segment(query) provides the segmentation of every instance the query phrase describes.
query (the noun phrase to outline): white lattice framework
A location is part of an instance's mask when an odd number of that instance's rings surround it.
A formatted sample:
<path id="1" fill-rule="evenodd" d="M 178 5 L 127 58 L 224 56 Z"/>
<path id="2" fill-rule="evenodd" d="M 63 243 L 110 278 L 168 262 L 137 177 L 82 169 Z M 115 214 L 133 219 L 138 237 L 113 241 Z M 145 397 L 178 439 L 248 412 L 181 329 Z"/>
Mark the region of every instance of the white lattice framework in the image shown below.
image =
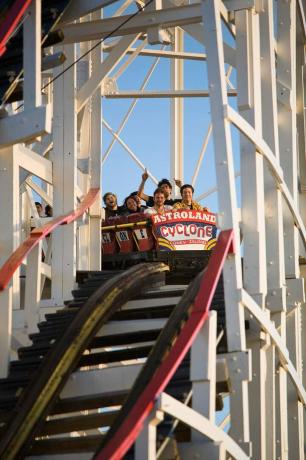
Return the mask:
<path id="1" fill-rule="evenodd" d="M 120 2 L 114 15 L 103 20 L 103 0 L 71 0 L 58 26 L 63 31 L 64 41 L 49 52 L 64 51 L 66 62 L 52 71 L 41 72 L 40 25 L 41 0 L 33 0 L 24 25 L 24 103 L 8 105 L 6 115 L 0 119 L 0 261 L 1 265 L 29 232 L 31 225 L 41 225 L 34 203 L 34 191 L 47 204 L 52 204 L 55 217 L 73 209 L 90 188 L 100 186 L 102 165 L 108 159 L 115 144 L 119 143 L 142 172 L 146 166 L 121 135 L 140 98 L 171 98 L 171 149 L 169 160 L 171 177 L 184 179 L 184 97 L 210 98 L 211 120 L 208 130 L 203 131 L 203 143 L 191 181 L 196 183 L 210 137 L 214 140 L 216 187 L 200 190 L 200 200 L 217 191 L 218 199 L 218 222 L 221 229 L 234 228 L 237 252 L 227 258 L 223 274 L 226 311 L 227 354 L 217 358 L 224 360 L 231 385 L 229 414 L 224 425 L 230 423 L 229 435 L 215 425 L 216 349 L 216 314 L 212 313 L 192 351 L 191 378 L 193 382 L 192 408 L 187 408 L 163 393 L 137 444 L 136 459 L 157 458 L 154 439 L 155 427 L 166 413 L 192 426 L 192 442 L 181 447 L 182 458 L 225 458 L 226 452 L 235 458 L 276 459 L 304 459 L 305 406 L 306 312 L 304 304 L 306 189 L 306 77 L 306 7 L 303 0 L 204 0 L 200 1 L 156 0 L 146 6 L 142 0 Z M 101 265 L 100 238 L 101 202 L 96 202 L 83 220 L 58 230 L 43 245 L 45 260 L 40 262 L 40 247 L 27 261 L 26 267 L 16 274 L 9 288 L 1 293 L 0 343 L 2 352 L 0 360 L 2 377 L 6 375 L 8 359 L 18 345 L 26 342 L 27 333 L 35 331 L 38 320 L 68 299 L 74 286 L 76 269 L 99 269 Z M 141 86 L 131 91 L 120 90 L 118 81 L 133 62 L 140 61 L 144 55 L 152 57 L 152 64 Z M 107 121 L 103 108 L 103 97 L 133 99 L 116 131 Z M 184 89 L 184 66 L 193 60 L 202 61 L 209 87 L 199 90 Z M 147 84 L 163 58 L 171 61 L 171 87 L 167 90 L 146 90 Z M 185 34 L 203 45 L 203 53 L 193 53 L 184 49 Z M 41 299 L 42 284 L 46 278 L 51 280 L 50 299 Z M 111 133 L 113 140 L 106 149 L 102 141 L 102 125 Z M 233 135 L 239 131 L 239 145 L 233 153 Z M 70 64 L 94 46 L 98 45 L 75 65 Z M 234 170 L 234 154 L 239 157 L 240 171 Z M 129 21 L 126 11 L 136 11 L 143 9 Z M 148 171 L 152 180 L 157 183 L 154 171 Z M 97 43 L 111 33 L 111 39 Z M 241 175 L 241 188 L 235 181 Z"/>

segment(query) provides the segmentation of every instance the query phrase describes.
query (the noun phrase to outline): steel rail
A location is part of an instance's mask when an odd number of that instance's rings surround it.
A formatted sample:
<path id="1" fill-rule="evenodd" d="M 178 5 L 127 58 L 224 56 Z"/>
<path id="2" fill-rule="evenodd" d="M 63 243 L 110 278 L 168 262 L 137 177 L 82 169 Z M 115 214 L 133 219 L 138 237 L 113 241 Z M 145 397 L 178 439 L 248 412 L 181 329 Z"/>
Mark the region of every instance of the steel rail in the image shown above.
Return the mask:
<path id="1" fill-rule="evenodd" d="M 122 458 L 135 441 L 143 426 L 144 421 L 153 409 L 157 397 L 162 393 L 187 353 L 206 320 L 208 316 L 210 307 L 222 269 L 228 254 L 234 252 L 233 230 L 225 230 L 220 233 L 217 244 L 213 252 L 203 276 L 196 279 L 200 285 L 190 311 L 184 312 L 185 316 L 189 313 L 188 318 L 182 326 L 180 331 L 175 330 L 177 336 L 170 334 L 168 328 L 172 329 L 175 322 L 173 315 L 179 315 L 177 320 L 182 321 L 181 312 L 176 308 L 159 337 L 143 369 L 140 373 L 128 398 L 121 411 L 123 418 L 119 415 L 112 427 L 106 435 L 100 450 L 95 455 L 95 460 L 118 460 Z M 169 352 L 164 356 L 160 356 L 160 344 L 169 335 Z M 150 368 L 154 368 L 151 361 L 155 364 L 164 358 L 154 373 L 150 375 Z M 147 382 L 142 381 L 145 375 Z M 195 282 L 188 287 L 194 286 Z"/>
<path id="2" fill-rule="evenodd" d="M 154 263 L 148 264 L 142 263 L 114 277 L 97 289 L 82 307 L 65 332 L 49 352 L 48 357 L 40 366 L 39 373 L 27 388 L 18 402 L 18 406 L 15 410 L 15 414 L 0 441 L 0 460 L 14 460 L 25 457 L 31 441 L 35 436 L 41 425 L 51 409 L 52 404 L 56 401 L 69 377 L 76 368 L 82 356 L 92 339 L 113 314 L 121 308 L 137 291 L 152 285 L 156 279 L 154 276 L 167 270 L 167 266 L 162 263 Z"/>
<path id="3" fill-rule="evenodd" d="M 0 57 L 5 53 L 6 49 L 6 44 L 9 39 L 11 35 L 14 31 L 26 10 L 31 3 L 32 0 L 16 0 L 12 6 L 9 10 L 7 14 L 4 22 L 1 26 L 0 35 Z"/>
<path id="4" fill-rule="evenodd" d="M 3 291 L 8 285 L 13 275 L 33 248 L 44 238 L 61 225 L 69 224 L 81 217 L 84 213 L 95 201 L 98 197 L 100 190 L 99 188 L 91 188 L 87 194 L 79 205 L 77 209 L 55 218 L 41 227 L 32 230 L 28 238 L 13 252 L 0 269 L 0 291 Z"/>

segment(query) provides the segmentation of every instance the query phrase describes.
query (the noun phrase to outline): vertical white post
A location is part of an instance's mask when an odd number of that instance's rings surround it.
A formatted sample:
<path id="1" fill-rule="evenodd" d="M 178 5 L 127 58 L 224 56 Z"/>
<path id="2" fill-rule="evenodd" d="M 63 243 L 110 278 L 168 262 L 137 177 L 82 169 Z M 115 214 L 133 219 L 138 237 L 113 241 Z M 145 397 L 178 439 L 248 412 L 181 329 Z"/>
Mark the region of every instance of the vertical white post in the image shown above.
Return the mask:
<path id="1" fill-rule="evenodd" d="M 297 148 L 296 97 L 296 12 L 297 5 L 295 0 L 280 0 L 277 6 L 278 18 L 277 68 L 278 88 L 278 110 L 280 157 L 280 162 L 284 172 L 284 178 L 291 193 L 295 204 L 298 205 Z M 287 309 L 294 309 L 287 321 L 287 337 L 288 349 L 299 374 L 301 370 L 301 358 L 298 350 L 301 332 L 299 308 L 295 308 L 297 303 L 303 301 L 298 296 L 301 291 L 297 286 L 303 281 L 299 279 L 299 256 L 298 231 L 287 208 L 285 208 L 284 219 L 285 265 L 285 271 L 288 291 L 287 296 Z M 292 383 L 288 380 L 288 437 L 289 459 L 304 458 L 304 442 L 303 411 L 297 398 L 296 391 Z"/>
<path id="2" fill-rule="evenodd" d="M 244 246 L 243 262 L 243 272 L 244 286 L 258 304 L 263 308 L 267 289 L 266 272 L 265 231 L 264 192 L 263 157 L 256 150 L 253 144 L 246 137 L 240 134 L 241 168 L 242 229 Z M 261 100 L 259 40 L 259 15 L 253 10 L 243 10 L 235 12 L 237 61 L 237 73 L 238 107 L 240 113 L 256 131 L 257 135 L 261 138 Z M 253 453 L 255 458 L 265 459 L 265 432 L 264 380 L 266 366 L 265 353 L 261 347 L 260 330 L 253 332 L 250 344 L 252 352 L 252 378 L 249 395 L 252 417 L 250 417 L 250 429 Z"/>
<path id="3" fill-rule="evenodd" d="M 219 221 L 222 229 L 233 228 L 237 253 L 228 257 L 224 267 L 224 286 L 228 351 L 245 350 L 246 345 L 245 338 L 244 310 L 240 299 L 238 290 L 242 288 L 241 264 L 239 250 L 240 243 L 236 194 L 231 136 L 229 121 L 224 116 L 224 108 L 227 104 L 227 88 L 225 75 L 223 45 L 221 21 L 218 0 L 202 1 L 202 8 L 204 31 L 204 38 L 206 47 L 208 76 L 213 134 L 214 138 L 216 173 L 217 178 L 219 209 Z M 239 379 L 233 377 L 234 384 L 231 399 L 231 435 L 245 450 L 249 452 L 249 427 L 248 394 L 247 380 Z"/>
<path id="4" fill-rule="evenodd" d="M 1 198 L 0 217 L 0 267 L 17 247 L 19 243 L 19 172 L 16 157 L 16 147 L 9 147 L 4 149 L 0 149 L 0 194 Z M 0 322 L 0 378 L 5 377 L 7 374 L 10 355 L 12 327 L 12 305 L 13 307 L 12 288 L 13 280 L 8 288 L 4 291 L 0 293 L 1 307 L 0 313 L 1 317 Z"/>
<path id="5" fill-rule="evenodd" d="M 27 329 L 27 334 L 33 333 L 38 331 L 37 325 L 39 321 L 39 304 L 41 296 L 41 269 L 42 247 L 42 243 L 40 242 L 30 253 L 27 258 L 26 276 L 25 291 L 25 301 L 24 305 L 25 315 L 25 325 Z"/>
<path id="6" fill-rule="evenodd" d="M 41 98 L 41 0 L 33 0 L 30 5 L 27 11 L 27 16 L 23 26 L 24 51 L 23 56 L 24 80 L 23 84 L 24 110 L 40 106 L 42 101 Z"/>
<path id="7" fill-rule="evenodd" d="M 202 415 L 209 419 L 213 423 L 215 423 L 216 380 L 216 351 L 217 343 L 216 339 L 217 329 L 217 313 L 211 310 L 209 317 L 196 339 L 191 349 L 191 357 L 190 378 L 192 382 L 192 408 Z M 203 435 L 193 430 L 192 435 L 192 441 L 203 441 Z"/>
<path id="8" fill-rule="evenodd" d="M 91 133 L 92 137 L 91 141 L 89 178 L 90 184 L 90 188 L 101 188 L 102 158 L 102 120 L 101 95 L 100 88 L 98 88 L 91 97 Z M 101 192 L 100 196 L 91 207 L 89 211 L 89 266 L 90 270 L 101 270 Z M 97 46 L 91 53 L 92 67 L 92 73 L 101 65 L 101 46 Z M 93 15 L 93 19 L 97 19 L 101 18 L 101 12 L 98 12 Z"/>
<path id="9" fill-rule="evenodd" d="M 157 425 L 162 421 L 164 417 L 163 412 L 153 409 L 153 411 L 146 419 L 143 424 L 143 428 L 135 443 L 135 460 L 156 460 L 156 439 Z"/>
<path id="10" fill-rule="evenodd" d="M 183 98 L 172 98 L 170 103 L 171 105 L 171 141 L 170 175 L 171 181 L 174 178 L 183 180 L 184 176 L 184 154 L 183 150 L 184 146 L 184 102 Z M 184 59 L 171 59 L 171 86 L 172 90 L 184 90 Z M 184 50 L 184 31 L 177 27 L 174 30 L 174 51 L 178 52 Z M 173 195 L 178 195 L 174 192 L 177 187 L 173 184 Z"/>
<path id="11" fill-rule="evenodd" d="M 54 116 L 53 127 L 54 139 L 53 156 L 53 172 L 54 176 L 53 181 L 54 188 L 53 192 L 54 210 L 54 215 L 57 216 L 76 208 L 76 183 L 77 161 L 76 120 L 76 99 L 75 95 L 76 89 L 75 66 L 73 66 L 54 82 Z M 76 243 L 75 232 L 76 224 L 75 222 L 67 226 L 62 227 L 55 231 L 52 240 L 52 297 L 55 303 L 61 305 L 63 300 L 71 298 L 71 291 L 74 287 L 76 266 Z M 75 61 L 75 45 L 67 45 L 64 48 L 67 59 L 64 65 L 58 69 L 59 72 L 66 69 L 71 63 Z"/>
<path id="12" fill-rule="evenodd" d="M 270 171 L 265 164 L 264 174 L 266 221 L 267 283 L 268 287 L 266 306 L 271 311 L 271 318 L 280 329 L 280 335 L 286 341 L 285 318 L 286 302 L 284 256 L 282 197 L 280 191 L 275 187 L 275 183 Z M 264 0 L 263 8 L 260 14 L 260 31 L 261 81 L 262 123 L 262 135 L 279 162 L 279 144 L 277 110 L 277 99 L 275 57 L 275 44 L 273 3 L 268 0 Z M 287 450 L 287 434 L 288 430 L 286 413 L 281 410 L 283 395 L 279 390 L 281 386 L 287 393 L 286 386 L 287 376 L 284 369 L 280 369 L 276 375 L 276 383 L 274 379 L 275 367 L 274 355 L 275 351 L 272 346 L 267 354 L 267 394 L 278 396 L 274 403 L 273 397 L 266 397 L 266 406 L 267 440 L 266 455 L 267 459 L 285 458 Z"/>

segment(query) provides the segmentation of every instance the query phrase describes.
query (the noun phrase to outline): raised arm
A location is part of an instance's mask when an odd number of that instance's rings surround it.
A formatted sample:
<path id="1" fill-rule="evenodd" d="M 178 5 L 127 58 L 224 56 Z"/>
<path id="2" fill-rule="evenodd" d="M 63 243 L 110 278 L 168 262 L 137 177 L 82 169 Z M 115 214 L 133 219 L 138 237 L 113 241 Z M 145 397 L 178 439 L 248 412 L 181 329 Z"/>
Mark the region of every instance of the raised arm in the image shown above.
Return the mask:
<path id="1" fill-rule="evenodd" d="M 146 168 L 144 172 L 142 175 L 142 180 L 139 186 L 138 191 L 138 196 L 145 201 L 148 201 L 149 197 L 149 196 L 144 193 L 144 187 L 147 180 L 149 176 L 147 171 Z"/>

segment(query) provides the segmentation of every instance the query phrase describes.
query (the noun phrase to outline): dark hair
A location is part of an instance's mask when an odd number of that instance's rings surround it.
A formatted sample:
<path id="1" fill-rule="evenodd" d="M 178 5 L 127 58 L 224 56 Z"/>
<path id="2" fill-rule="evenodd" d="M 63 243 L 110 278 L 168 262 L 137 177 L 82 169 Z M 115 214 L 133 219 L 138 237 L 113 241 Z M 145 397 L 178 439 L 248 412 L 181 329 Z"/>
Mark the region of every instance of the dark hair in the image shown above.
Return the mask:
<path id="1" fill-rule="evenodd" d="M 137 195 L 138 195 L 138 191 L 135 191 L 131 192 L 129 196 L 132 196 L 130 197 Z"/>
<path id="2" fill-rule="evenodd" d="M 38 205 L 42 207 L 42 204 L 41 203 L 37 201 L 36 203 L 35 201 L 35 205 L 38 206 Z"/>
<path id="3" fill-rule="evenodd" d="M 133 200 L 136 204 L 137 205 L 136 199 L 135 201 L 133 194 L 132 196 L 132 194 L 128 196 L 124 199 L 124 201 L 123 205 L 127 208 L 127 203 L 128 199 L 131 199 L 129 198 L 133 199 Z"/>
<path id="4" fill-rule="evenodd" d="M 162 193 L 166 199 L 166 196 L 164 190 L 161 188 L 159 187 L 155 189 L 153 196 L 154 196 L 158 193 Z"/>
<path id="5" fill-rule="evenodd" d="M 111 195 L 115 197 L 117 200 L 117 197 L 115 193 L 111 192 L 108 192 L 103 195 L 103 200 L 106 205 L 106 200 L 107 196 Z"/>
<path id="6" fill-rule="evenodd" d="M 48 203 L 45 207 L 45 212 L 46 216 L 51 217 L 53 216 L 53 209 Z"/>
<path id="7" fill-rule="evenodd" d="M 182 194 L 183 190 L 187 188 L 189 188 L 193 191 L 191 192 L 194 193 L 194 189 L 192 185 L 190 184 L 185 184 L 180 188 L 180 192 L 182 196 Z"/>
<path id="8" fill-rule="evenodd" d="M 172 189 L 172 185 L 170 181 L 168 179 L 165 178 L 161 179 L 158 183 L 158 188 L 162 187 L 162 185 L 167 185 L 171 188 L 169 189 Z"/>

